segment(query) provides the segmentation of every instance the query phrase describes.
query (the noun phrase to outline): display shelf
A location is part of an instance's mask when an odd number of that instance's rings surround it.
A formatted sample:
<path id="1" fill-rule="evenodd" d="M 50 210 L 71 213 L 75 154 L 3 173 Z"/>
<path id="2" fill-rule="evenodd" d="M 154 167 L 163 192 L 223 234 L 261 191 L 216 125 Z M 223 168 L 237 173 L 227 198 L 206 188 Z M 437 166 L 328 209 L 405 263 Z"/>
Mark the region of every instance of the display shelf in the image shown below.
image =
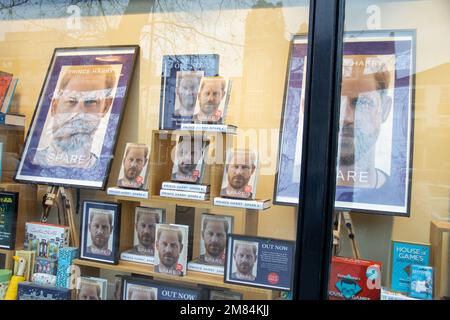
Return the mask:
<path id="1" fill-rule="evenodd" d="M 120 260 L 119 265 L 114 265 L 101 263 L 78 259 L 73 260 L 74 265 L 93 268 L 104 269 L 124 273 L 132 273 L 152 277 L 156 280 L 167 281 L 174 281 L 178 283 L 183 283 L 193 285 L 200 285 L 212 287 L 226 288 L 235 291 L 244 291 L 248 294 L 255 294 L 259 296 L 263 296 L 267 299 L 273 299 L 276 294 L 273 290 L 236 285 L 225 283 L 223 281 L 223 276 L 192 271 L 188 271 L 186 276 L 182 277 L 176 277 L 154 272 L 154 266 L 136 263 Z"/>
<path id="2" fill-rule="evenodd" d="M 11 269 L 13 268 L 14 264 L 12 257 L 14 256 L 15 252 L 15 250 L 0 249 L 0 254 L 4 255 L 5 257 L 4 263 L 5 263 L 4 267 L 2 266 L 0 266 L 0 268 Z"/>
<path id="3" fill-rule="evenodd" d="M 434 289 L 433 295 L 434 299 L 441 299 L 441 284 L 443 276 L 442 263 L 444 253 L 443 252 L 444 243 L 443 242 L 443 237 L 444 233 L 450 233 L 450 221 L 441 221 L 435 220 L 430 222 L 430 240 L 431 254 L 430 258 L 431 264 L 434 268 Z"/>

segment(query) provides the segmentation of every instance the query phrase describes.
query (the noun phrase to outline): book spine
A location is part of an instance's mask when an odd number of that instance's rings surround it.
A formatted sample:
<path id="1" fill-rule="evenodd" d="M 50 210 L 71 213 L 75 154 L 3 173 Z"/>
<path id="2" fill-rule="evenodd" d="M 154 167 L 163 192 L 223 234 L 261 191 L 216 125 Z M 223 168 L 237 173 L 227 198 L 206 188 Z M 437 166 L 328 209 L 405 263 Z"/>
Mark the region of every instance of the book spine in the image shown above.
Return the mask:
<path id="1" fill-rule="evenodd" d="M 236 207 L 249 209 L 253 209 L 262 210 L 266 208 L 268 208 L 267 207 L 264 202 L 252 201 L 238 200 L 222 198 L 215 198 L 214 201 L 214 205 L 219 205 L 232 207 Z"/>
<path id="2" fill-rule="evenodd" d="M 207 200 L 207 194 L 203 193 L 199 193 L 183 191 L 167 190 L 161 189 L 160 194 L 160 196 L 172 198 L 178 198 L 194 200 Z"/>
<path id="3" fill-rule="evenodd" d="M 199 185 L 183 184 L 167 182 L 163 182 L 162 187 L 164 189 L 174 190 L 179 191 L 184 191 L 202 193 L 207 193 L 208 191 L 208 186 L 203 185 Z"/>

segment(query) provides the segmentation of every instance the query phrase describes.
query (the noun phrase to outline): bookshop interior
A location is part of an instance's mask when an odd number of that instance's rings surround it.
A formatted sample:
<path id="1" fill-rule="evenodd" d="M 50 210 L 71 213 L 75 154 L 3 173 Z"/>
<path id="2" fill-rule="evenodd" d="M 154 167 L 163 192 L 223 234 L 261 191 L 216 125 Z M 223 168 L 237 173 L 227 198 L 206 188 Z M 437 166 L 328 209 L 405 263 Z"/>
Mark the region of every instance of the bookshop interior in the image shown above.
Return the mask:
<path id="1" fill-rule="evenodd" d="M 313 299 L 348 300 L 446 300 L 450 298 L 450 0 L 210 0 L 176 1 L 112 0 L 96 1 L 10 0 L 0 3 L 0 300 L 292 300 Z M 334 5 L 324 11 L 326 2 Z"/>

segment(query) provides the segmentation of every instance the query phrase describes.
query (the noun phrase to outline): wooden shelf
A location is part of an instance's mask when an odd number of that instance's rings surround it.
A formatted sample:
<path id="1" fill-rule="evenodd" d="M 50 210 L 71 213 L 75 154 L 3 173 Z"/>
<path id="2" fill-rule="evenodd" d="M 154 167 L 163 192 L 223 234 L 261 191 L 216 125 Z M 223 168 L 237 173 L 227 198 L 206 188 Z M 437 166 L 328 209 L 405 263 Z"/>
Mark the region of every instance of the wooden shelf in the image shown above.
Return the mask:
<path id="1" fill-rule="evenodd" d="M 14 256 L 15 252 L 15 250 L 11 250 L 5 249 L 0 248 L 0 254 L 5 255 L 5 264 L 4 266 L 0 266 L 0 270 L 2 268 L 8 269 L 12 269 L 14 264 L 12 257 Z"/>
<path id="2" fill-rule="evenodd" d="M 120 260 L 119 265 L 114 265 L 79 259 L 75 259 L 72 263 L 75 265 L 103 269 L 126 273 L 133 273 L 152 277 L 156 280 L 179 282 L 192 285 L 202 285 L 221 288 L 225 288 L 236 291 L 244 291 L 264 296 L 268 299 L 272 299 L 274 296 L 274 291 L 267 289 L 258 288 L 236 285 L 223 282 L 223 276 L 187 270 L 187 275 L 183 277 L 178 277 L 157 273 L 154 272 L 154 266 L 136 263 Z"/>

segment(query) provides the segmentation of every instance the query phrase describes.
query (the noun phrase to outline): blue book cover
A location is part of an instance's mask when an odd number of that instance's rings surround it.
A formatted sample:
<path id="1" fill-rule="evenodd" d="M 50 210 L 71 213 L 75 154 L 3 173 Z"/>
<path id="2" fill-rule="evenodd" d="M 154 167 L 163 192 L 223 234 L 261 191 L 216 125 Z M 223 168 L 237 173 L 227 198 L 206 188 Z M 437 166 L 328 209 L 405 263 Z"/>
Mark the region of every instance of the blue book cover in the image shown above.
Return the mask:
<path id="1" fill-rule="evenodd" d="M 411 274 L 411 265 L 418 265 L 425 266 L 429 265 L 430 253 L 430 249 L 429 245 L 394 241 L 393 240 L 391 256 L 391 288 L 395 291 L 405 293 L 409 293 Z"/>
<path id="2" fill-rule="evenodd" d="M 63 288 L 59 288 L 50 286 L 39 285 L 29 282 L 20 282 L 18 288 L 18 300 L 71 300 L 71 290 Z"/>
<path id="3" fill-rule="evenodd" d="M 198 54 L 196 55 L 167 55 L 163 57 L 160 107 L 160 129 L 168 130 L 180 128 L 182 123 L 191 123 L 201 78 L 204 76 L 217 76 L 219 69 L 219 55 L 215 54 Z"/>
<path id="4" fill-rule="evenodd" d="M 409 296 L 415 298 L 427 300 L 433 300 L 433 268 L 428 266 L 415 265 L 411 265 L 411 279 Z"/>

